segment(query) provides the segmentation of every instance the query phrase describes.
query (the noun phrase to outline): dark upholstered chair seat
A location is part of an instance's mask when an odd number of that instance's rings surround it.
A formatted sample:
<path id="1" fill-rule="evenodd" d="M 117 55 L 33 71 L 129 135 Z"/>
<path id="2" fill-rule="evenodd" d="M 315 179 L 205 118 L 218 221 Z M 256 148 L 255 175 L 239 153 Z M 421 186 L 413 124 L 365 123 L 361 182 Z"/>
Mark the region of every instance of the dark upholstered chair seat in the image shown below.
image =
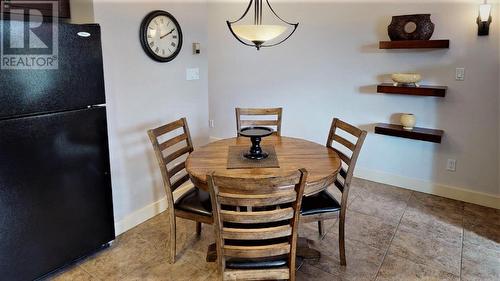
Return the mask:
<path id="1" fill-rule="evenodd" d="M 211 217 L 212 215 L 212 210 L 210 197 L 209 193 L 202 190 L 198 188 L 196 188 L 182 196 L 175 205 L 175 208 L 183 211 Z"/>
<path id="2" fill-rule="evenodd" d="M 341 207 L 337 200 L 327 191 L 323 191 L 315 195 L 303 198 L 302 202 L 301 215 L 305 216 L 310 215 L 314 215 L 324 213 L 328 213 L 340 211 Z"/>
<path id="3" fill-rule="evenodd" d="M 288 262 L 286 258 L 277 259 L 255 260 L 232 259 L 226 260 L 226 267 L 229 269 L 240 269 L 244 270 L 253 269 L 269 269 L 278 268 L 282 267 L 287 266 Z"/>

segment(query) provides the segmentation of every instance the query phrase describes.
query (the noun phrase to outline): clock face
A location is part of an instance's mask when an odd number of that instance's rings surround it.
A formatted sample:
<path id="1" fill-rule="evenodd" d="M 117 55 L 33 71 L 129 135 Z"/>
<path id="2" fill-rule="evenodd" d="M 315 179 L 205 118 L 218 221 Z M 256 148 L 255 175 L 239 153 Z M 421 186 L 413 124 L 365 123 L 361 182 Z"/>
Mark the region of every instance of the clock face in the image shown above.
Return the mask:
<path id="1" fill-rule="evenodd" d="M 174 17 L 170 14 L 164 11 L 154 11 L 147 16 L 143 21 L 141 28 L 141 42 L 144 49 L 149 56 L 156 61 L 165 62 L 173 60 L 179 53 L 182 47 L 182 32 L 180 26 Z"/>

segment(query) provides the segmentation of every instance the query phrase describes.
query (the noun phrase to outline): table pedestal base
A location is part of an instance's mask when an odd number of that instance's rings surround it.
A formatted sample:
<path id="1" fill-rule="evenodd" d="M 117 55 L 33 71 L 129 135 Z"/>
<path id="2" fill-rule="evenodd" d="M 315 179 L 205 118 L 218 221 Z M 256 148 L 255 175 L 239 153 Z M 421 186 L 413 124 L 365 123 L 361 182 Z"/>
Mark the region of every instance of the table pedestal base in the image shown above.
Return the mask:
<path id="1" fill-rule="evenodd" d="M 299 236 L 297 246 L 297 257 L 299 257 L 303 259 L 304 260 L 311 260 L 318 261 L 321 257 L 321 253 L 318 251 L 309 247 L 309 242 L 313 242 L 311 240 L 304 238 L 300 238 Z M 206 259 L 207 262 L 216 262 L 217 260 L 217 254 L 216 245 L 217 244 L 213 243 L 208 248 Z"/>

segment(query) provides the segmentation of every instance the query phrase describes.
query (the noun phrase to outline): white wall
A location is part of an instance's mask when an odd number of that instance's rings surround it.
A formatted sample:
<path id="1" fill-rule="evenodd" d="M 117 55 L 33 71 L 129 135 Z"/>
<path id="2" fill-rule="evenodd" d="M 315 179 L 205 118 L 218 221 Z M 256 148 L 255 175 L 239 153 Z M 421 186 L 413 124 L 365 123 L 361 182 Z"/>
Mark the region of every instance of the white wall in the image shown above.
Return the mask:
<path id="1" fill-rule="evenodd" d="M 140 1 L 112 1 L 94 0 L 95 22 L 101 24 L 107 101 L 115 218 L 118 234 L 153 215 L 141 211 L 146 207 L 162 207 L 154 203 L 164 198 L 164 192 L 159 172 L 146 131 L 162 124 L 173 121 L 181 117 L 187 117 L 195 144 L 200 145 L 206 143 L 208 139 L 207 53 L 205 48 L 207 44 L 207 8 L 204 2 L 193 3 L 189 2 L 157 1 L 152 2 Z M 142 50 L 139 39 L 139 26 L 146 13 L 157 9 L 169 11 L 178 19 L 184 34 L 184 46 L 179 56 L 170 63 L 157 63 L 150 59 Z M 186 68 L 199 67 L 201 72 L 201 81 L 186 81 Z M 202 47 L 202 55 L 192 55 L 192 42 L 200 42 Z"/>
<path id="2" fill-rule="evenodd" d="M 423 3 L 419 0 L 412 3 L 345 3 L 297 1 L 275 3 L 275 9 L 286 19 L 302 23 L 296 34 L 282 46 L 258 51 L 240 44 L 231 36 L 224 21 L 240 16 L 246 6 L 242 1 L 235 3 L 218 2 L 209 4 L 209 94 L 210 118 L 215 120 L 216 128 L 210 131 L 211 136 L 220 138 L 235 136 L 234 107 L 261 107 L 284 106 L 284 134 L 324 143 L 331 119 L 335 116 L 373 132 L 374 122 L 397 122 L 397 113 L 412 112 L 418 117 L 418 126 L 443 129 L 447 133 L 441 145 L 378 135 L 369 134 L 358 165 L 358 175 L 395 184 L 420 185 L 421 190 L 440 194 L 443 188 L 462 192 L 460 198 L 475 194 L 482 199 L 491 198 L 489 205 L 499 204 L 499 82 L 499 16 L 494 19 L 489 37 L 478 37 L 476 21 L 479 1 L 463 3 Z M 387 27 L 393 15 L 431 12 L 436 28 L 433 38 L 451 39 L 450 50 L 414 51 L 387 51 L 378 49 L 379 40 L 388 40 Z M 446 98 L 432 98 L 377 94 L 375 84 L 389 80 L 387 74 L 394 72 L 418 72 L 422 74 L 426 84 L 448 85 L 450 89 Z M 464 82 L 454 81 L 456 67 L 465 67 L 467 76 Z M 444 170 L 449 158 L 458 160 L 456 173 Z"/>
<path id="3" fill-rule="evenodd" d="M 69 22 L 77 24 L 89 23 L 93 23 L 94 19 L 93 0 L 70 0 L 71 17 L 69 21 Z"/>

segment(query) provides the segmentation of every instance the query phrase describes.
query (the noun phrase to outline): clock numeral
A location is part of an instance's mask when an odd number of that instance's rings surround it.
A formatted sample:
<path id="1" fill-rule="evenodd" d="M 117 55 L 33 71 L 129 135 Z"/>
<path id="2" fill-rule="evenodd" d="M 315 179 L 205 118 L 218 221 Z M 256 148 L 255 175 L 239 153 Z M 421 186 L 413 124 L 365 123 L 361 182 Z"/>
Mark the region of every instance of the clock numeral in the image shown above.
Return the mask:
<path id="1" fill-rule="evenodd" d="M 156 53 L 160 52 L 159 51 L 159 47 L 156 47 L 155 52 Z"/>
<path id="2" fill-rule="evenodd" d="M 162 55 L 165 55 L 165 51 L 166 50 L 162 49 Z"/>
<path id="3" fill-rule="evenodd" d="M 177 39 L 179 37 L 177 35 L 173 35 L 173 39 Z"/>
<path id="4" fill-rule="evenodd" d="M 173 43 L 172 41 L 171 46 L 175 48 L 176 47 L 176 43 L 174 41 Z"/>

